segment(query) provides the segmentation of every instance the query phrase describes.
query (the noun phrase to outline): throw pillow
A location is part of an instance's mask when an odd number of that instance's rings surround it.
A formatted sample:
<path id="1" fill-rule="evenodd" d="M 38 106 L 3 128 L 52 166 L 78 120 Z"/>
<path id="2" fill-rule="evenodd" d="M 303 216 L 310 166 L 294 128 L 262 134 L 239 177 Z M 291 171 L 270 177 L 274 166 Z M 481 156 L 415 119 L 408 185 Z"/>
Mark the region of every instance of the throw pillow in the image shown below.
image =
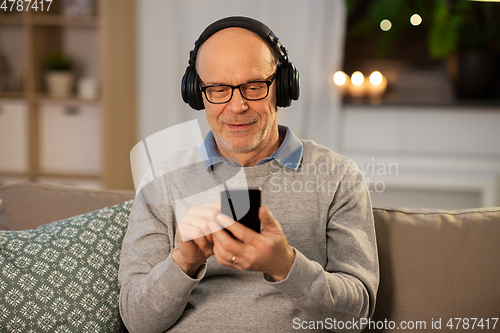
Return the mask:
<path id="1" fill-rule="evenodd" d="M 0 332 L 118 332 L 124 329 L 120 318 L 118 304 L 119 290 L 117 277 L 122 240 L 128 224 L 128 218 L 132 204 L 132 200 L 114 206 L 44 225 L 34 230 L 14 231 L 0 231 Z"/>

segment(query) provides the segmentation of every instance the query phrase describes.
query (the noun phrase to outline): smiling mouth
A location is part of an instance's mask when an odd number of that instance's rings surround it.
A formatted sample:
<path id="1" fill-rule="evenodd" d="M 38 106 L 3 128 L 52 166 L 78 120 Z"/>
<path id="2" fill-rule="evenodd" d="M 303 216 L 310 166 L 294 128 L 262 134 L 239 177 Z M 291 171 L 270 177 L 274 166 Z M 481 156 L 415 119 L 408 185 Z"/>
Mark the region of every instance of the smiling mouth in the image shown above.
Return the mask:
<path id="1" fill-rule="evenodd" d="M 248 123 L 246 124 L 226 124 L 229 129 L 232 130 L 242 130 L 246 129 L 251 125 L 254 123 Z"/>

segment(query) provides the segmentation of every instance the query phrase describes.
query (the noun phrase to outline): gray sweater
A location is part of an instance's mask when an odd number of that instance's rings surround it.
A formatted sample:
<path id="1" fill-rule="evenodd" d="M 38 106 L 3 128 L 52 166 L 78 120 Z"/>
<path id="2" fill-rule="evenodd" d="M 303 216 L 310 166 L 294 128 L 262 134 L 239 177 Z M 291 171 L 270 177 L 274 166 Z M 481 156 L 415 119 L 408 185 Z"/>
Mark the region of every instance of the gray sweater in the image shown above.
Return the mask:
<path id="1" fill-rule="evenodd" d="M 280 223 L 289 243 L 295 249 L 296 258 L 286 279 L 278 282 L 260 272 L 246 272 L 218 265 L 214 257 L 208 258 L 206 266 L 201 267 L 194 278 L 189 277 L 174 263 L 170 255 L 176 244 L 176 226 L 175 197 L 171 195 L 187 188 L 185 197 L 195 192 L 192 186 L 213 187 L 213 177 L 208 177 L 198 152 L 195 148 L 180 153 L 163 165 L 165 175 L 146 179 L 134 202 L 122 248 L 119 275 L 121 316 L 130 332 L 292 332 L 306 327 L 337 331 L 361 331 L 359 319 L 373 316 L 379 279 L 377 248 L 370 199 L 363 175 L 352 161 L 310 141 L 304 141 L 304 153 L 301 165 L 296 171 L 282 166 L 275 161 L 244 169 L 249 187 L 262 187 L 262 204 L 266 205 Z M 232 167 L 219 162 L 215 167 L 215 176 L 230 172 Z M 188 165 L 194 165 L 170 176 L 168 172 Z M 338 326 L 352 328 L 352 330 L 337 330 Z"/>

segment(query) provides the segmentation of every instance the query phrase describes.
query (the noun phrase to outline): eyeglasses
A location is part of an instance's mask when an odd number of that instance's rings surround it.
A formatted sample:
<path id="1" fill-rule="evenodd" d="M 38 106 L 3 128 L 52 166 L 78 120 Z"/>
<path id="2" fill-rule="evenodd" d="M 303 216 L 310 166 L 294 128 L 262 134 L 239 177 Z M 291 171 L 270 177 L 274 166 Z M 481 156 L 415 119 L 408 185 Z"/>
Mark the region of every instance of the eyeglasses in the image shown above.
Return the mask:
<path id="1" fill-rule="evenodd" d="M 250 101 L 254 101 L 263 99 L 267 97 L 269 92 L 269 88 L 273 82 L 276 75 L 276 73 L 274 73 L 272 78 L 267 81 L 253 81 L 234 86 L 230 85 L 210 85 L 201 87 L 202 92 L 205 94 L 207 101 L 213 104 L 223 104 L 229 102 L 233 95 L 234 89 L 238 89 L 243 98 Z"/>

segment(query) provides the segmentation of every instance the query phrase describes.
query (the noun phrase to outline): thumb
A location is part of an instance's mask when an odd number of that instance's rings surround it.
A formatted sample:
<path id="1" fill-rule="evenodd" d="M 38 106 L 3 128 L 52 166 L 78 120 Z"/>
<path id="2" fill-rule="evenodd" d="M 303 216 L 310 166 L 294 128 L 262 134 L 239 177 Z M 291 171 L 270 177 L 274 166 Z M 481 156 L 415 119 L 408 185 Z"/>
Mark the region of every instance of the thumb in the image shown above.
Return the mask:
<path id="1" fill-rule="evenodd" d="M 262 224 L 264 230 L 269 231 L 270 231 L 274 229 L 281 229 L 281 227 L 276 219 L 275 219 L 273 213 L 268 210 L 266 206 L 261 206 L 259 210 L 259 218 Z"/>

